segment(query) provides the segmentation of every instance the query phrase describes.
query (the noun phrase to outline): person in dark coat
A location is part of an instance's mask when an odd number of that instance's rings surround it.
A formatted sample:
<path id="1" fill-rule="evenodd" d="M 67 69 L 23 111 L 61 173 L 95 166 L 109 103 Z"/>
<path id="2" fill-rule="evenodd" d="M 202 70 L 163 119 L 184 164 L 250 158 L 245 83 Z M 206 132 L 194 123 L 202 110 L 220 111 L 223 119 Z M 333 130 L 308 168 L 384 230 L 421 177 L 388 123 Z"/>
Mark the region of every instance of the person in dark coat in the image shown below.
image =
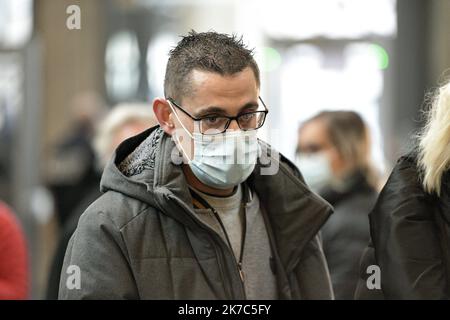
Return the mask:
<path id="1" fill-rule="evenodd" d="M 448 83 L 439 89 L 428 113 L 427 123 L 418 140 L 417 149 L 399 159 L 380 195 L 374 208 L 370 214 L 371 234 L 372 242 L 363 255 L 361 262 L 361 280 L 354 297 L 360 299 L 371 299 L 375 297 L 383 297 L 387 299 L 450 299 L 450 122 L 450 84 Z M 374 265 L 379 268 L 379 287 L 370 289 L 368 285 L 376 280 L 366 269 Z"/>
<path id="2" fill-rule="evenodd" d="M 353 111 L 324 111 L 303 123 L 299 129 L 297 156 L 297 163 L 309 186 L 334 207 L 335 212 L 321 230 L 324 250 L 328 263 L 336 299 L 353 299 L 354 293 L 359 277 L 359 264 L 361 255 L 370 239 L 368 215 L 377 197 L 376 185 L 377 179 L 376 171 L 371 164 L 370 157 L 370 145 L 367 128 L 361 117 Z"/>
<path id="3" fill-rule="evenodd" d="M 104 194 L 84 212 L 68 245 L 62 270 L 59 295 L 61 299 L 332 299 L 333 295 L 327 265 L 317 233 L 332 213 L 332 206 L 307 188 L 296 166 L 256 137 L 256 132 L 263 125 L 268 109 L 259 95 L 260 81 L 258 68 L 251 51 L 235 36 L 213 32 L 197 33 L 193 31 L 181 39 L 169 55 L 164 86 L 165 96 L 154 100 L 153 107 L 159 125 L 121 143 L 103 173 L 101 187 Z"/>
<path id="4" fill-rule="evenodd" d="M 73 210 L 87 197 L 93 188 L 97 185 L 102 173 L 97 170 L 95 160 L 96 156 L 93 148 L 91 142 L 95 133 L 95 126 L 104 114 L 106 107 L 101 97 L 95 92 L 86 91 L 76 94 L 70 103 L 71 117 L 73 120 L 73 124 L 57 143 L 48 150 L 48 158 L 47 187 L 53 196 L 56 213 L 60 229 L 64 226 L 69 219 Z"/>

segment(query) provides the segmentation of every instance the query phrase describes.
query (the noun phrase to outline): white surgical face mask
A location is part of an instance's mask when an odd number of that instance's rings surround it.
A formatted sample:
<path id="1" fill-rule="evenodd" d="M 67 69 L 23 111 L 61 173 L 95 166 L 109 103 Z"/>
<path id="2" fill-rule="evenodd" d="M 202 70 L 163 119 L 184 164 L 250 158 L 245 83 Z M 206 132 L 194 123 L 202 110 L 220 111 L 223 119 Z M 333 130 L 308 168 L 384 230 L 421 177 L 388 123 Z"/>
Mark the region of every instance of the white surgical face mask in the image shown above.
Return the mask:
<path id="1" fill-rule="evenodd" d="M 318 192 L 326 186 L 331 184 L 333 177 L 331 167 L 327 156 L 323 153 L 315 153 L 317 154 L 307 155 L 302 154 L 297 157 L 296 162 L 297 165 L 307 184 L 314 192 Z"/>
<path id="2" fill-rule="evenodd" d="M 236 130 L 214 135 L 205 135 L 196 132 L 192 134 L 186 129 L 178 117 L 177 113 L 173 110 L 182 127 L 194 142 L 194 154 L 192 160 L 188 157 L 179 141 L 179 145 L 188 161 L 190 168 L 196 177 L 204 184 L 217 189 L 227 189 L 235 186 L 245 181 L 253 171 L 257 160 L 259 146 L 257 141 L 256 130 L 246 131 Z"/>

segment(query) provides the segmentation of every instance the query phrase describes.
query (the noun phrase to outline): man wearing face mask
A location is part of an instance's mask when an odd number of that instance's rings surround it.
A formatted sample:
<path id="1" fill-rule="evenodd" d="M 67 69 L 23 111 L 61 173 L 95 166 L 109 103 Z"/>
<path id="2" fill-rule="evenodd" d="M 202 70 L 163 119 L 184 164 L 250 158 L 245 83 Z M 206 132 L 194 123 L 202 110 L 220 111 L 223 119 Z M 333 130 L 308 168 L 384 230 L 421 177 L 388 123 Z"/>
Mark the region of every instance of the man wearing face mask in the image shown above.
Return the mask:
<path id="1" fill-rule="evenodd" d="M 256 132 L 264 123 L 268 110 L 259 95 L 260 81 L 258 68 L 251 51 L 237 37 L 213 32 L 199 33 L 192 31 L 170 53 L 164 84 L 165 97 L 154 99 L 153 106 L 159 125 L 125 141 L 117 149 L 102 177 L 101 188 L 105 194 L 90 206 L 80 219 L 77 230 L 70 241 L 61 275 L 60 298 L 69 299 L 328 299 L 333 297 L 327 267 L 317 233 L 332 212 L 331 207 L 308 189 L 296 167 L 256 137 Z M 76 264 L 81 270 L 80 290 L 72 290 L 66 285 L 70 278 L 65 269 Z M 271 172 L 263 169 L 275 164 L 278 170 Z"/>
<path id="2" fill-rule="evenodd" d="M 370 239 L 368 214 L 376 200 L 377 174 L 370 162 L 370 145 L 367 128 L 361 117 L 357 113 L 350 111 L 324 111 L 305 122 L 300 126 L 298 144 L 297 163 L 308 185 L 326 200 L 333 205 L 335 212 L 322 229 L 324 251 L 327 259 L 336 299 L 352 299 L 359 277 L 359 263 L 362 253 Z"/>

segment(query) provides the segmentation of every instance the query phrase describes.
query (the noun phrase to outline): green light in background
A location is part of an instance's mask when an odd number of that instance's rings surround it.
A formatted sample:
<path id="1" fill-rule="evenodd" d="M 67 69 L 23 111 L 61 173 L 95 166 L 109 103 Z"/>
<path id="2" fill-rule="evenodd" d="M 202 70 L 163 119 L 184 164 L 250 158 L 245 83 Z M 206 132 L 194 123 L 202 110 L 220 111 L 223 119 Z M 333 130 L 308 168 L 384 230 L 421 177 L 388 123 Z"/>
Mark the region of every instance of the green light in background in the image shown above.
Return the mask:
<path id="1" fill-rule="evenodd" d="M 281 62 L 281 56 L 279 52 L 275 49 L 270 47 L 264 47 L 263 50 L 263 71 L 268 72 L 274 71 L 276 69 L 280 66 Z"/>
<path id="2" fill-rule="evenodd" d="M 377 44 L 372 44 L 371 47 L 374 51 L 378 58 L 379 62 L 379 68 L 383 70 L 388 68 L 389 66 L 389 56 L 386 50 L 381 46 Z"/>

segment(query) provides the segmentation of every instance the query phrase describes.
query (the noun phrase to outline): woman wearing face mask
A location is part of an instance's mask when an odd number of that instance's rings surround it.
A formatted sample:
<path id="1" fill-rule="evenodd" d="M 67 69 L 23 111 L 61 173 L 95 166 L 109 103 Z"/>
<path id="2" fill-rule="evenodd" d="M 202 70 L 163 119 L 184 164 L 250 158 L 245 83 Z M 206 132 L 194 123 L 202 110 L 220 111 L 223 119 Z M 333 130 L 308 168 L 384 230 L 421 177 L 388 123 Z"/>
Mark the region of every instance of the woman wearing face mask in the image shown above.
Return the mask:
<path id="1" fill-rule="evenodd" d="M 356 113 L 351 111 L 324 111 L 305 122 L 300 126 L 297 150 L 297 164 L 308 185 L 335 207 L 335 212 L 326 223 L 322 230 L 324 251 L 327 258 L 336 299 L 352 299 L 359 275 L 359 263 L 361 255 L 369 240 L 369 223 L 367 215 L 376 199 L 376 174 L 370 163 L 370 145 L 367 128 L 360 116 Z"/>
<path id="2" fill-rule="evenodd" d="M 361 268 L 361 275 L 365 275 L 369 266 L 375 264 L 379 265 L 381 290 L 386 299 L 450 299 L 450 99 L 450 82 L 438 90 L 437 94 L 427 115 L 427 123 L 419 139 L 416 150 L 399 159 L 369 216 L 373 246 L 369 246 L 362 259 Z M 372 281 L 366 278 L 361 280 L 355 295 L 359 299 L 373 298 L 374 290 L 367 290 L 367 283 Z"/>

